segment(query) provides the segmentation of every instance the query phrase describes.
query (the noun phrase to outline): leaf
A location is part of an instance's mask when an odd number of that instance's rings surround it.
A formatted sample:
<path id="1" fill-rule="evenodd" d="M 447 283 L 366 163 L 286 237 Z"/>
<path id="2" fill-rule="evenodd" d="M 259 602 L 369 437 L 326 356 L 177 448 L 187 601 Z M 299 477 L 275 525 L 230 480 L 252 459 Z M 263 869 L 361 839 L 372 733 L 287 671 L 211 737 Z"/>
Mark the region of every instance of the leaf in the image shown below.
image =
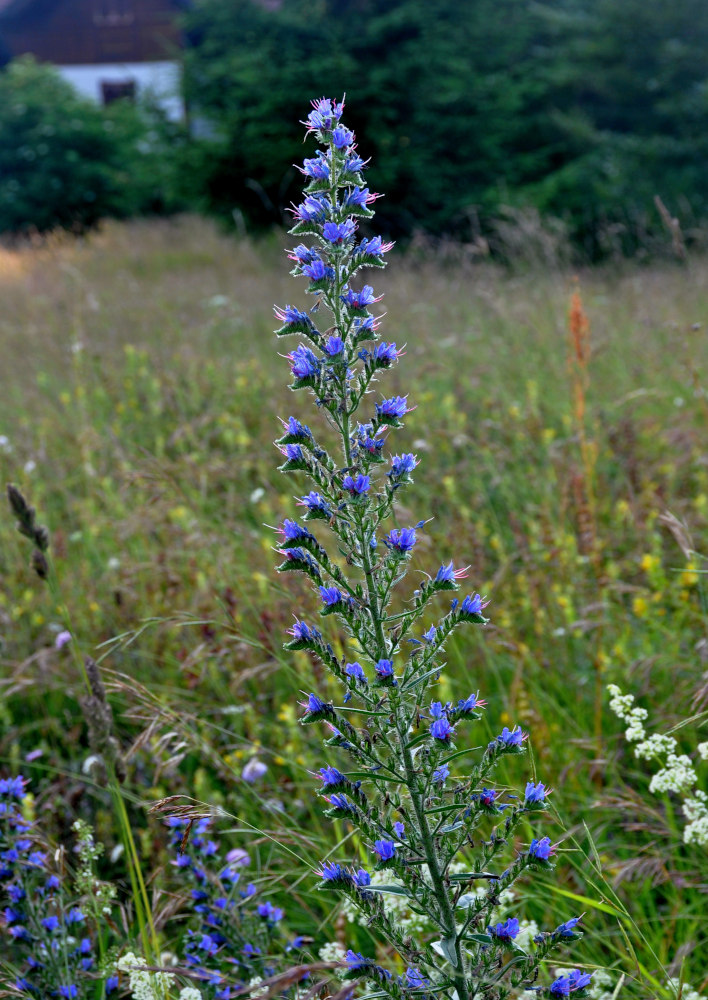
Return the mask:
<path id="1" fill-rule="evenodd" d="M 403 886 L 392 884 L 390 885 L 371 885 L 366 887 L 365 891 L 377 892 L 410 897 L 411 895 L 410 890 Z"/>
<path id="2" fill-rule="evenodd" d="M 384 773 L 369 771 L 356 771 L 352 772 L 346 772 L 346 777 L 349 779 L 358 780 L 362 779 L 381 780 L 402 784 L 405 784 L 404 780 L 396 777 L 390 776 Z"/>
<path id="3" fill-rule="evenodd" d="M 438 763 L 441 766 L 452 761 L 454 759 L 481 749 L 483 747 L 470 747 L 455 752 L 439 760 Z"/>
<path id="4" fill-rule="evenodd" d="M 463 873 L 458 873 L 449 875 L 450 882 L 464 882 L 475 879 L 497 879 L 500 877 L 496 874 L 487 872 L 467 872 Z"/>
<path id="5" fill-rule="evenodd" d="M 473 941 L 480 944 L 488 944 L 492 943 L 492 939 L 491 935 L 480 933 L 471 933 L 463 935 L 463 940 L 468 941 Z"/>
<path id="6" fill-rule="evenodd" d="M 442 669 L 442 665 L 434 667 L 418 677 L 414 678 L 403 685 L 402 690 L 404 693 L 422 683 L 427 679 L 435 674 L 439 674 Z"/>
<path id="7" fill-rule="evenodd" d="M 407 743 L 405 746 L 406 749 L 411 749 L 419 745 L 424 742 L 430 738 L 429 732 L 425 732 L 419 734 Z"/>
<path id="8" fill-rule="evenodd" d="M 455 969 L 458 968 L 458 961 L 456 951 L 456 936 L 446 938 L 442 938 L 439 943 L 440 947 L 445 958 Z"/>

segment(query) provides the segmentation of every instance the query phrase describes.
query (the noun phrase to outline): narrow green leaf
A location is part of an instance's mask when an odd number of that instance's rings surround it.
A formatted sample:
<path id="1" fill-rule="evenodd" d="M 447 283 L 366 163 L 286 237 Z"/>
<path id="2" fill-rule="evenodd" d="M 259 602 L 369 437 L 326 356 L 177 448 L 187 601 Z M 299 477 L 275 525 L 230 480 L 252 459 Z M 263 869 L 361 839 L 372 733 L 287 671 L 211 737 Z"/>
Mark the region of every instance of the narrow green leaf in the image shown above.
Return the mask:
<path id="1" fill-rule="evenodd" d="M 411 893 L 406 887 L 393 884 L 389 885 L 370 885 L 366 887 L 366 891 L 377 892 L 403 896 L 410 897 Z"/>
<path id="2" fill-rule="evenodd" d="M 405 692 L 412 689 L 422 683 L 430 677 L 441 672 L 443 665 L 434 667 L 418 677 L 414 678 L 403 685 L 402 690 Z"/>

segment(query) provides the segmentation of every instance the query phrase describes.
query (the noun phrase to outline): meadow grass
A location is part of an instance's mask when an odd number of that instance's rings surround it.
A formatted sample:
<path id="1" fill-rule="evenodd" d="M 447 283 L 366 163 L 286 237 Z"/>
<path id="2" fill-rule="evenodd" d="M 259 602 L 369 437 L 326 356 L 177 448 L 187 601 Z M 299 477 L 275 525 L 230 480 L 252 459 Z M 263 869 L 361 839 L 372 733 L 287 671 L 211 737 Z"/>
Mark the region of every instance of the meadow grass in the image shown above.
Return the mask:
<path id="1" fill-rule="evenodd" d="M 69 627 L 84 649 L 102 660 L 131 769 L 127 794 L 147 868 L 160 864 L 160 839 L 142 804 L 178 792 L 220 804 L 257 847 L 275 889 L 286 887 L 315 929 L 336 919 L 313 891 L 308 869 L 337 847 L 309 792 L 317 755 L 312 733 L 295 726 L 297 694 L 314 683 L 325 693 L 325 674 L 305 653 L 285 654 L 281 646 L 292 606 L 315 609 L 308 587 L 275 575 L 272 526 L 296 511 L 277 464 L 272 413 L 300 415 L 301 402 L 285 389 L 287 362 L 277 363 L 272 302 L 301 302 L 283 263 L 284 235 L 236 242 L 200 219 L 110 224 L 82 242 L 57 237 L 36 246 L 0 251 L 0 339 L 4 373 L 0 410 L 1 479 L 20 484 L 49 527 L 68 621 L 35 579 L 9 517 L 0 520 L 0 760 L 18 762 L 30 749 L 44 749 L 30 774 L 54 774 L 58 789 L 94 798 L 104 841 L 117 841 L 108 803 L 80 777 L 84 725 L 76 700 L 82 682 L 66 652 L 52 648 L 58 628 Z M 628 752 L 606 703 L 605 684 L 615 680 L 668 726 L 703 708 L 708 647 L 702 553 L 707 553 L 708 261 L 605 269 L 574 276 L 554 267 L 517 273 L 419 250 L 397 256 L 376 282 L 387 310 L 386 335 L 407 348 L 405 379 L 415 405 L 396 446 L 425 456 L 425 472 L 405 496 L 413 517 L 433 516 L 417 548 L 413 566 L 430 569 L 442 551 L 471 566 L 470 583 L 491 598 L 491 626 L 452 643 L 441 698 L 478 689 L 490 701 L 486 736 L 515 721 L 531 729 L 537 773 L 556 787 L 552 802 L 571 830 L 563 882 L 548 883 L 535 916 L 570 917 L 588 897 L 583 960 L 661 983 L 661 966 L 699 987 L 706 972 L 699 952 L 708 945 L 705 850 L 680 844 L 680 822 L 669 800 L 645 802 L 649 771 Z M 567 308 L 577 286 L 589 319 L 591 352 L 587 364 L 572 362 Z M 267 777 L 255 788 L 240 779 L 242 766 L 255 755 L 269 765 Z M 81 806 L 67 802 L 58 811 L 60 825 Z M 394 371 L 386 391 L 403 390 Z"/>

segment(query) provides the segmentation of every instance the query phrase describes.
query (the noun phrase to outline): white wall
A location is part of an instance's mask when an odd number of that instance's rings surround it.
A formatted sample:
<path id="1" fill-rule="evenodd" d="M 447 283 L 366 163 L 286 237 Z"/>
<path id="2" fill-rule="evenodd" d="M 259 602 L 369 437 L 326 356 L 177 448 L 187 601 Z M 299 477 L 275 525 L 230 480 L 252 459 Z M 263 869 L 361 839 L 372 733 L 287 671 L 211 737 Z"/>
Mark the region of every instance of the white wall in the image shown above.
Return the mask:
<path id="1" fill-rule="evenodd" d="M 149 91 L 156 97 L 170 119 L 177 121 L 184 117 L 184 108 L 179 92 L 179 63 L 170 61 L 111 64 L 56 66 L 55 68 L 81 95 L 102 103 L 102 83 L 121 83 L 132 81 L 139 96 Z"/>

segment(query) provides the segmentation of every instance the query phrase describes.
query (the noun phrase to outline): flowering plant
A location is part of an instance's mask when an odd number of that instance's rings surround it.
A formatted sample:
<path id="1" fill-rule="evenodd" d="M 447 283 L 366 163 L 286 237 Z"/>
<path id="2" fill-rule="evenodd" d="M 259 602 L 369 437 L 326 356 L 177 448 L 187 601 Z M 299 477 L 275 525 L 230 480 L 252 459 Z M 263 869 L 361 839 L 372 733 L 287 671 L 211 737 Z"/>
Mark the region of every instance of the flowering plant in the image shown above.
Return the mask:
<path id="1" fill-rule="evenodd" d="M 382 268 L 390 245 L 378 236 L 359 238 L 359 224 L 373 216 L 374 194 L 364 185 L 365 162 L 357 152 L 354 133 L 342 123 L 344 101 L 316 100 L 304 124 L 324 147 L 304 162 L 305 198 L 294 210 L 293 235 L 308 238 L 289 253 L 294 275 L 305 277 L 315 301 L 312 309 L 276 308 L 280 336 L 298 335 L 302 342 L 288 354 L 294 390 L 308 389 L 333 432 L 337 447 L 328 448 L 307 425 L 291 415 L 277 444 L 284 456 L 283 473 L 305 473 L 315 488 L 299 499 L 307 525 L 288 518 L 280 528 L 281 572 L 298 571 L 310 578 L 320 598 L 320 615 L 336 617 L 350 643 L 351 655 L 340 659 L 318 626 L 296 617 L 286 650 L 308 650 L 327 666 L 344 690 L 341 706 L 313 692 L 305 699 L 303 724 L 323 723 L 330 735 L 325 744 L 349 757 L 350 767 L 327 763 L 317 773 L 328 816 L 344 819 L 359 829 L 369 852 L 368 866 L 325 859 L 318 872 L 321 888 L 338 892 L 359 909 L 400 955 L 406 969 L 400 975 L 351 950 L 346 954 L 347 976 L 369 981 L 368 988 L 393 997 L 435 994 L 455 1000 L 500 1000 L 526 989 L 552 996 L 584 996 L 592 976 L 575 969 L 559 977 L 548 987 L 537 986 L 540 963 L 554 948 L 578 938 L 578 916 L 536 936 L 528 952 L 517 947 L 518 918 L 492 922 L 501 897 L 522 875 L 553 868 L 554 847 L 547 836 L 533 837 L 521 848 L 515 838 L 544 807 L 550 790 L 540 781 L 527 781 L 523 797 L 514 797 L 491 780 L 501 759 L 524 754 L 527 735 L 519 726 L 506 727 L 466 766 L 472 751 L 460 745 L 463 727 L 480 719 L 485 702 L 474 692 L 454 703 L 437 700 L 431 690 L 441 675 L 444 646 L 459 626 L 486 623 L 486 601 L 477 593 L 452 598 L 448 611 L 429 625 L 433 602 L 441 595 L 455 594 L 469 570 L 445 563 L 419 583 L 408 601 L 398 603 L 398 586 L 405 578 L 424 520 L 412 526 L 389 526 L 400 490 L 411 481 L 419 460 L 411 452 L 385 457 L 387 437 L 412 409 L 407 396 L 382 397 L 360 418 L 379 375 L 395 364 L 403 352 L 395 343 L 379 341 L 380 317 L 369 310 L 380 300 L 370 285 L 353 286 L 362 268 Z M 435 933 L 413 936 L 392 919 L 381 898 L 387 893 L 405 897 L 409 910 L 424 917 Z M 334 558 L 308 525 L 316 521 L 329 528 L 342 559 Z M 392 874 L 389 883 L 374 882 L 369 867 Z M 331 314 L 327 325 L 316 321 L 321 311 Z"/>

